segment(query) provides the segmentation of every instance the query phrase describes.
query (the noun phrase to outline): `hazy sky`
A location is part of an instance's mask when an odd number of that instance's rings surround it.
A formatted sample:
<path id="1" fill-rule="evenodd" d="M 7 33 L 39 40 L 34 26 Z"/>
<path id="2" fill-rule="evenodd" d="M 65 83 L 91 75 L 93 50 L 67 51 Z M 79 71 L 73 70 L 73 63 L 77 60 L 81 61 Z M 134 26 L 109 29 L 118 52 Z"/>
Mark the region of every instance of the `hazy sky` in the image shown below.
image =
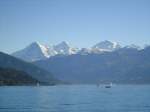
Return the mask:
<path id="1" fill-rule="evenodd" d="M 131 44 L 137 44 L 139 45 L 150 44 L 150 0 L 0 0 L 0 51 L 10 53 L 17 50 L 22 48 L 34 41 L 39 41 L 40 43 L 51 44 L 56 44 L 62 41 L 68 41 L 71 45 L 79 47 L 89 47 L 98 42 L 105 40 L 117 41 L 124 45 Z"/>

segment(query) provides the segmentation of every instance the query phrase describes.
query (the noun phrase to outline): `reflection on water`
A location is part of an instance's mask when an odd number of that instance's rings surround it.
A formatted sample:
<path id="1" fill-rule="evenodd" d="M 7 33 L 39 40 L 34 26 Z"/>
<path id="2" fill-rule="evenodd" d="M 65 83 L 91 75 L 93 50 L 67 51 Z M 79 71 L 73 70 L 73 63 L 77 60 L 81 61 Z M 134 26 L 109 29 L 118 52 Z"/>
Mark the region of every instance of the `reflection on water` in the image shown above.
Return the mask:
<path id="1" fill-rule="evenodd" d="M 94 85 L 72 85 L 70 86 L 51 86 L 29 87 L 24 87 L 26 86 L 18 87 L 0 87 L 0 112 L 54 112 L 106 112 L 150 112 L 150 86 L 148 85 L 130 85 L 122 86 L 124 85 L 113 86 L 112 88 L 108 88 L 98 87 Z"/>

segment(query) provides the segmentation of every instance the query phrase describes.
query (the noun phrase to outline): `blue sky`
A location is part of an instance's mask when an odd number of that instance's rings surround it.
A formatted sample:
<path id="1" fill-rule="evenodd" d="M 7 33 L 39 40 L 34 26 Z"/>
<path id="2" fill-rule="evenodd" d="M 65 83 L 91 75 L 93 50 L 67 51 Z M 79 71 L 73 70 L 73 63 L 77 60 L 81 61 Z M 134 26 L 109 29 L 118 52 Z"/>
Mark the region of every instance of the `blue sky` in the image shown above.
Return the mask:
<path id="1" fill-rule="evenodd" d="M 150 44 L 150 0 L 0 0 L 0 51 L 10 53 L 17 50 L 22 48 L 34 41 L 38 41 L 45 44 L 56 44 L 62 41 L 67 41 L 72 45 L 78 47 L 90 47 L 98 42 L 105 40 L 117 41 L 123 45 L 133 44 L 142 45 L 146 44 Z"/>

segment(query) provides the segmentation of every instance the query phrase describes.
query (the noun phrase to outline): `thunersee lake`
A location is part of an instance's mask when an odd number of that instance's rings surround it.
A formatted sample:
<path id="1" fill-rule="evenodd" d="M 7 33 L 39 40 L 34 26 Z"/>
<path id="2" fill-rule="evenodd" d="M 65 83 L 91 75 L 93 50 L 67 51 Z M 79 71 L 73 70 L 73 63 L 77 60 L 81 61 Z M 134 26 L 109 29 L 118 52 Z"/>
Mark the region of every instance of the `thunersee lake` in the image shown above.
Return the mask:
<path id="1" fill-rule="evenodd" d="M 41 86 L 37 87 L 31 86 L 22 86 L 0 87 L 0 112 L 150 112 L 150 85 L 117 85 L 113 86 L 110 88 L 106 88 L 102 86 L 98 87 L 95 85 L 61 85 L 57 86 Z"/>

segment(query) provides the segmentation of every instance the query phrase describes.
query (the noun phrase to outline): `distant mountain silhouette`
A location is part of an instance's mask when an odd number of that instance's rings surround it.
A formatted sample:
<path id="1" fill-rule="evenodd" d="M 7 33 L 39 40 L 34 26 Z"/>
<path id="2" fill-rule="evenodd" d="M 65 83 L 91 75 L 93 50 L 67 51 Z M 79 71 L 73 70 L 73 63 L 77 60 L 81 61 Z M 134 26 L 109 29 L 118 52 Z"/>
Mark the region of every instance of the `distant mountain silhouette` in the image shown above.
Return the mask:
<path id="1" fill-rule="evenodd" d="M 150 47 L 140 50 L 139 50 L 135 48 L 126 47 L 118 49 L 112 52 L 106 52 L 99 54 L 92 54 L 82 55 L 78 54 L 67 56 L 55 56 L 48 59 L 35 62 L 33 63 L 36 65 L 46 70 L 51 71 L 54 75 L 55 73 L 55 77 L 59 78 L 65 81 L 68 81 L 72 83 L 104 83 L 108 82 L 121 83 L 125 83 L 130 84 L 128 83 L 137 84 L 150 83 Z"/>
<path id="2" fill-rule="evenodd" d="M 30 63 L 26 62 L 23 61 L 7 54 L 0 52 L 0 67 L 5 68 L 10 68 L 15 69 L 21 71 L 23 71 L 30 75 L 32 77 L 36 79 L 41 82 L 51 84 L 57 83 L 60 81 L 56 79 L 52 76 L 52 74 L 51 73 L 36 66 Z"/>

